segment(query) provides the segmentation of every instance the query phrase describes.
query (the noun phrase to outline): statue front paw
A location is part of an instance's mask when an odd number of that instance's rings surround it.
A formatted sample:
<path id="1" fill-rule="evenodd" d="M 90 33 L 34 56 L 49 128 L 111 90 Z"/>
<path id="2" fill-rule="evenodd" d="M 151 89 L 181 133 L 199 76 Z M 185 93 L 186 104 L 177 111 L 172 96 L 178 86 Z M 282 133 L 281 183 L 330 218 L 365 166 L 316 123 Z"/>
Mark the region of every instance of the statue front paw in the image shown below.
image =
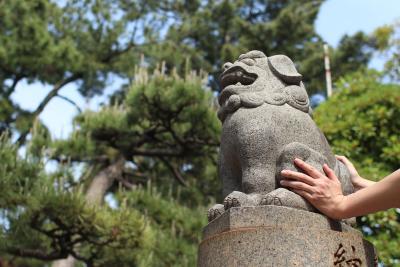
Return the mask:
<path id="1" fill-rule="evenodd" d="M 209 223 L 218 217 L 225 211 L 224 209 L 224 205 L 220 204 L 216 204 L 211 208 L 209 209 L 207 214 L 208 220 Z"/>
<path id="2" fill-rule="evenodd" d="M 258 201 L 257 200 L 258 195 L 248 195 L 242 192 L 236 191 L 234 191 L 228 195 L 224 200 L 224 207 L 226 211 L 232 207 L 249 206 L 256 206 Z"/>

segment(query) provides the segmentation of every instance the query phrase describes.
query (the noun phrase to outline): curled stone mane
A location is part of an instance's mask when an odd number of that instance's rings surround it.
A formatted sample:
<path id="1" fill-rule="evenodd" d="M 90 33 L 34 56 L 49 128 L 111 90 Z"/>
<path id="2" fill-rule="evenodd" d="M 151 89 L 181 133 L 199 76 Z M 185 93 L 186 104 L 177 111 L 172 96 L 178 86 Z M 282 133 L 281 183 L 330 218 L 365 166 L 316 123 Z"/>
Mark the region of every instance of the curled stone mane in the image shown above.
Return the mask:
<path id="1" fill-rule="evenodd" d="M 294 64 L 289 57 L 282 55 L 277 55 L 268 57 L 260 51 L 254 50 L 242 55 L 233 63 L 228 62 L 223 65 L 224 70 L 221 76 L 221 84 L 222 90 L 218 100 L 220 105 L 218 113 L 219 119 L 223 122 L 229 114 L 233 113 L 240 108 L 256 108 L 264 104 L 273 105 L 288 105 L 303 112 L 311 114 L 308 96 L 302 81 L 302 75 L 298 73 Z"/>
<path id="2" fill-rule="evenodd" d="M 218 117 L 223 123 L 227 116 L 242 107 L 247 108 L 255 108 L 260 106 L 264 104 L 277 105 L 282 105 L 287 104 L 294 108 L 310 114 L 310 116 L 312 111 L 309 104 L 309 100 L 304 86 L 302 82 L 300 82 L 300 85 L 289 85 L 279 89 L 271 93 L 269 93 L 265 90 L 257 92 L 244 92 L 236 94 L 232 94 L 224 103 L 220 103 L 220 107 L 218 111 Z"/>

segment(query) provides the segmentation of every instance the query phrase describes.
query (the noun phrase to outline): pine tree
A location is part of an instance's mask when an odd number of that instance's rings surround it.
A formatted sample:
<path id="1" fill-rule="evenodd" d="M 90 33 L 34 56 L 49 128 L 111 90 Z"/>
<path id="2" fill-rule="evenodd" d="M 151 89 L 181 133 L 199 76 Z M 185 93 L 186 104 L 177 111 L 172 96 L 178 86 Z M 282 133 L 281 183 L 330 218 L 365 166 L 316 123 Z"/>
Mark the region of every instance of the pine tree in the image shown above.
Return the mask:
<path id="1" fill-rule="evenodd" d="M 139 61 L 141 52 L 145 46 L 150 44 L 143 32 L 129 26 L 141 24 L 146 28 L 146 34 L 152 34 L 158 31 L 159 27 L 147 21 L 155 14 L 160 1 L 139 1 L 135 3 L 108 0 L 96 1 L 65 1 L 61 4 L 48 0 L 30 0 L 0 1 L 0 122 L 0 131 L 11 129 L 10 133 L 18 136 L 19 143 L 23 144 L 35 120 L 54 97 L 59 97 L 73 103 L 62 95 L 62 89 L 69 84 L 75 84 L 83 96 L 90 97 L 102 93 L 111 79 L 117 75 L 125 79 L 132 78 L 134 67 Z M 22 109 L 13 100 L 11 96 L 23 80 L 29 84 L 34 82 L 48 85 L 53 87 L 42 100 L 36 109 L 32 111 Z"/>
<path id="2" fill-rule="evenodd" d="M 167 41 L 148 49 L 148 53 L 159 60 L 166 61 L 168 66 L 184 66 L 189 57 L 191 65 L 194 69 L 202 68 L 211 74 L 211 85 L 215 91 L 220 89 L 218 83 L 221 67 L 224 62 L 236 60 L 240 54 L 253 50 L 261 50 L 268 56 L 278 54 L 285 54 L 295 61 L 299 70 L 304 76 L 304 80 L 309 94 L 325 91 L 324 69 L 323 40 L 316 32 L 314 25 L 318 12 L 323 0 L 314 1 L 298 0 L 271 0 L 267 1 L 251 0 L 237 0 L 231 1 L 225 0 L 223 1 L 176 1 L 169 7 L 175 17 L 171 19 L 171 25 L 166 32 Z M 332 48 L 332 66 L 334 82 L 349 71 L 353 72 L 366 66 L 371 56 L 371 51 L 376 47 L 367 35 L 359 32 L 352 36 L 344 36 L 336 49 Z"/>
<path id="3" fill-rule="evenodd" d="M 241 53 L 253 49 L 264 50 L 268 55 L 283 53 L 293 58 L 306 78 L 307 86 L 312 92 L 323 88 L 322 40 L 315 32 L 313 24 L 322 1 L 286 0 L 254 1 L 158 1 L 86 0 L 82 1 L 16 0 L 0 2 L 0 131 L 1 179 L 0 196 L 2 233 L 0 239 L 0 264 L 11 266 L 43 266 L 57 259 L 69 259 L 54 262 L 53 266 L 195 266 L 197 246 L 201 229 L 205 224 L 205 208 L 221 195 L 216 172 L 220 125 L 216 117 L 213 95 L 209 87 L 215 88 L 221 62 L 235 59 Z M 61 90 L 73 83 L 84 97 L 90 98 L 101 93 L 115 76 L 126 82 L 98 112 L 88 110 L 76 115 L 73 131 L 68 139 L 55 140 L 37 117 L 54 97 L 64 98 Z M 364 34 L 345 38 L 333 55 L 333 64 L 337 74 L 358 69 L 369 60 L 369 54 L 364 52 L 370 41 Z M 21 109 L 11 96 L 23 81 L 29 83 L 42 83 L 53 87 L 34 111 Z M 22 147 L 26 151 L 23 157 L 17 152 Z"/>

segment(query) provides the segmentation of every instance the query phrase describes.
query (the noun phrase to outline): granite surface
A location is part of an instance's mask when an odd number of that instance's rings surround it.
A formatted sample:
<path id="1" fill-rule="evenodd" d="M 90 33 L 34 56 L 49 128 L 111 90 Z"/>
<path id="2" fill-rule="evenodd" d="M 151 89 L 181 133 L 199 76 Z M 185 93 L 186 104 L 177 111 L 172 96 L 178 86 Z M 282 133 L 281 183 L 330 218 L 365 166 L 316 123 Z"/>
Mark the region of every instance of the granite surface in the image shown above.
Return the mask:
<path id="1" fill-rule="evenodd" d="M 322 172 L 322 166 L 325 162 L 333 169 L 341 182 L 344 193 L 348 194 L 353 192 L 347 168 L 335 158 L 327 141 L 312 119 L 308 96 L 302 80 L 302 75 L 297 72 L 295 65 L 289 57 L 283 55 L 267 56 L 259 51 L 251 51 L 240 56 L 236 62 L 224 64 L 221 79 L 222 90 L 219 96 L 219 107 L 218 115 L 223 125 L 222 129 L 219 164 L 219 173 L 223 186 L 223 203 L 214 205 L 207 214 L 210 222 L 232 207 L 271 205 L 285 206 L 310 211 L 316 211 L 308 202 L 298 195 L 280 186 L 281 175 L 280 171 L 284 169 L 297 170 L 293 164 L 294 158 L 300 158 Z"/>
<path id="2" fill-rule="evenodd" d="M 341 222 L 333 221 L 320 214 L 285 207 L 273 206 L 260 206 L 256 207 L 246 207 L 232 208 L 206 226 L 203 233 L 203 239 L 199 248 L 198 267 L 249 266 L 250 267 L 269 266 L 376 266 L 377 262 L 373 246 L 367 241 L 363 239 L 360 232 Z"/>
<path id="3" fill-rule="evenodd" d="M 376 266 L 377 262 L 376 254 L 372 245 L 363 239 L 361 233 L 345 223 L 331 220 L 320 214 L 302 197 L 280 186 L 281 170 L 286 169 L 297 170 L 293 163 L 296 157 L 303 160 L 322 172 L 322 166 L 325 162 L 333 169 L 341 182 L 344 194 L 350 194 L 354 190 L 346 167 L 335 158 L 326 139 L 313 120 L 308 98 L 302 79 L 291 59 L 283 55 L 267 56 L 259 51 L 251 51 L 240 56 L 236 62 L 224 64 L 221 79 L 222 90 L 219 96 L 219 107 L 218 116 L 223 125 L 222 130 L 219 164 L 219 175 L 223 184 L 223 203 L 214 205 L 208 212 L 209 224 L 204 228 L 202 241 L 199 246 L 198 267 L 237 266 L 243 267 L 276 266 L 343 266 Z"/>

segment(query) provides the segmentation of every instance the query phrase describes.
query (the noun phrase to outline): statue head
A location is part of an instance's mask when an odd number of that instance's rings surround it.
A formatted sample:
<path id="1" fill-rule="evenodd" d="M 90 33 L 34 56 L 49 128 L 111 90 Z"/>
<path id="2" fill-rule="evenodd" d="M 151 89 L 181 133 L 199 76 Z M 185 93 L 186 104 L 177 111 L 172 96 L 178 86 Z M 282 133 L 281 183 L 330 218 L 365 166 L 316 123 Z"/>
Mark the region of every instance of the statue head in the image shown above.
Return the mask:
<path id="1" fill-rule="evenodd" d="M 227 116 L 242 107 L 247 108 L 255 108 L 264 104 L 277 105 L 282 105 L 287 104 L 297 109 L 307 113 L 311 112 L 308 96 L 302 81 L 302 75 L 298 73 L 292 60 L 288 57 L 284 55 L 278 55 L 267 57 L 263 52 L 254 50 L 239 56 L 238 60 L 233 63 L 228 62 L 223 65 L 223 72 L 220 77 L 220 83 L 222 89 L 218 99 L 220 106 L 218 113 L 219 119 L 223 122 Z"/>

